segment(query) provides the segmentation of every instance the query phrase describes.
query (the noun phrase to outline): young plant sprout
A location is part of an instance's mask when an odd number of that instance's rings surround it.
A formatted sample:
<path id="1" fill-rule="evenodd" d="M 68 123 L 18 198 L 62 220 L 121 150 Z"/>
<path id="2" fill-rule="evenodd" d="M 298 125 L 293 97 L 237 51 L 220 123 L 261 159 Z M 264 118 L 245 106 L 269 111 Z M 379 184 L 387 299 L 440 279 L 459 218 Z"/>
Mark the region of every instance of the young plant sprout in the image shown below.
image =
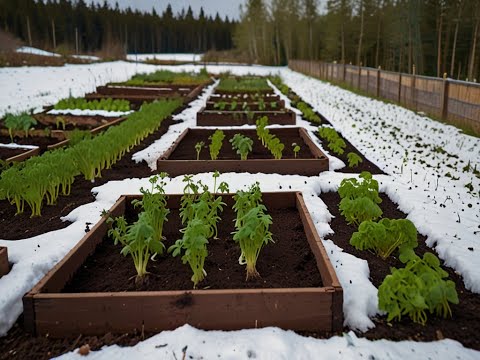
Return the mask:
<path id="1" fill-rule="evenodd" d="M 351 167 L 356 167 L 361 163 L 363 162 L 362 158 L 357 154 L 353 152 L 351 152 L 347 154 L 348 163 L 348 167 L 353 168 Z"/>
<path id="2" fill-rule="evenodd" d="M 55 122 L 57 130 L 58 129 L 59 129 L 61 125 L 63 131 L 64 129 L 65 131 L 66 124 L 65 120 L 62 116 L 58 116 L 56 117 L 55 118 Z"/>
<path id="3" fill-rule="evenodd" d="M 200 158 L 200 154 L 202 149 L 205 144 L 202 140 L 201 142 L 199 142 L 195 144 L 195 148 L 197 155 L 196 161 L 197 160 L 201 159 Z"/>
<path id="4" fill-rule="evenodd" d="M 294 157 L 297 158 L 297 155 L 301 148 L 300 147 L 297 143 L 292 143 L 293 150 L 294 154 Z"/>
<path id="5" fill-rule="evenodd" d="M 224 131 L 220 130 L 216 130 L 213 135 L 209 136 L 209 140 L 211 140 L 209 147 L 210 156 L 212 160 L 217 160 L 218 156 L 223 145 L 223 141 L 225 137 Z"/>
<path id="6" fill-rule="evenodd" d="M 175 257 L 179 255 L 183 252 L 182 261 L 184 264 L 188 263 L 193 273 L 192 280 L 194 284 L 194 289 L 203 280 L 206 274 L 204 267 L 205 258 L 208 254 L 207 248 L 208 240 L 213 237 L 217 238 L 217 224 L 221 219 L 218 214 L 223 211 L 224 204 L 221 196 L 216 196 L 208 190 L 208 186 L 203 185 L 199 180 L 196 184 L 191 175 L 186 175 L 183 180 L 186 184 L 184 188 L 184 194 L 181 200 L 180 216 L 182 223 L 187 226 L 181 230 L 183 237 L 175 242 L 168 250 Z M 224 192 L 228 192 L 228 185 L 223 182 L 219 185 L 218 190 Z M 217 190 L 216 183 L 219 173 L 215 171 L 214 176 L 214 192 Z"/>
<path id="7" fill-rule="evenodd" d="M 236 133 L 233 138 L 229 140 L 232 144 L 232 148 L 241 156 L 241 160 L 247 160 L 248 153 L 252 151 L 253 141 L 253 140 L 246 136 Z"/>
<path id="8" fill-rule="evenodd" d="M 269 242 L 273 242 L 272 233 L 268 230 L 272 222 L 272 218 L 267 213 L 267 209 L 262 203 L 261 193 L 258 182 L 252 185 L 248 191 L 238 191 L 234 197 L 235 203 L 233 207 L 237 215 L 235 223 L 235 230 L 233 240 L 237 242 L 241 249 L 241 254 L 239 260 L 239 264 L 246 265 L 246 280 L 260 276 L 256 269 L 256 265 L 261 249 Z"/>

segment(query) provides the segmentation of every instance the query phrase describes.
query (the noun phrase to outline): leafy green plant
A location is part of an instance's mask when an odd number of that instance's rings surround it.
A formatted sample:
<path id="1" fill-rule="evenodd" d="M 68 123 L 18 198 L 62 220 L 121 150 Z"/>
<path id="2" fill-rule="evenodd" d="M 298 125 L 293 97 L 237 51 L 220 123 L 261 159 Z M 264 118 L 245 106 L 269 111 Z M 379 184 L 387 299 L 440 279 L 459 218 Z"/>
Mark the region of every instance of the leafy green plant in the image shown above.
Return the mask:
<path id="1" fill-rule="evenodd" d="M 267 213 L 267 209 L 262 203 L 262 199 L 258 181 L 250 187 L 248 191 L 238 191 L 234 196 L 235 203 L 233 207 L 236 213 L 235 228 L 233 240 L 240 244 L 241 252 L 239 262 L 242 266 L 246 264 L 246 279 L 260 276 L 256 269 L 256 265 L 260 252 L 264 245 L 273 242 L 272 233 L 268 230 L 272 222 L 272 218 Z"/>
<path id="2" fill-rule="evenodd" d="M 382 215 L 382 211 L 378 205 L 382 201 L 378 194 L 378 182 L 372 178 L 372 175 L 368 172 L 362 172 L 359 177 L 360 177 L 361 181 L 359 181 L 355 178 L 349 178 L 342 180 L 341 184 L 338 190 L 341 200 L 339 206 L 341 213 L 349 224 L 356 224 L 357 226 L 364 221 L 369 220 L 374 220 L 378 218 Z"/>
<path id="3" fill-rule="evenodd" d="M 56 116 L 55 119 L 56 128 L 59 129 L 61 125 L 62 130 L 65 130 L 66 124 L 65 119 L 61 116 Z"/>
<path id="4" fill-rule="evenodd" d="M 8 129 L 11 141 L 13 142 L 13 131 L 23 131 L 28 138 L 29 131 L 33 126 L 37 124 L 37 121 L 31 116 L 27 113 L 22 113 L 17 115 L 11 114 L 6 114 L 3 121 L 5 127 Z"/>
<path id="5" fill-rule="evenodd" d="M 132 79 L 122 83 L 117 83 L 113 85 L 128 85 L 133 86 L 156 85 L 172 85 L 170 84 L 186 85 L 201 84 L 210 81 L 210 78 L 207 72 L 202 69 L 199 73 L 191 72 L 174 72 L 167 70 L 159 70 L 153 73 L 147 74 L 138 74 L 132 77 Z"/>
<path id="6" fill-rule="evenodd" d="M 279 138 L 272 134 L 269 134 L 272 136 L 267 136 L 266 143 L 266 145 L 269 150 L 274 157 L 276 159 L 280 159 L 282 158 L 282 154 L 285 146 L 284 145 L 280 140 Z"/>
<path id="7" fill-rule="evenodd" d="M 346 149 L 346 144 L 345 142 L 338 134 L 333 128 L 325 127 L 319 127 L 318 133 L 321 138 L 327 140 L 328 142 L 328 148 L 338 155 L 342 155 L 344 152 L 345 147 Z"/>
<path id="8" fill-rule="evenodd" d="M 125 112 L 130 111 L 130 103 L 128 100 L 107 98 L 103 99 L 90 101 L 83 98 L 68 98 L 59 101 L 54 107 L 55 110 L 77 109 L 86 110 L 97 110 L 114 111 Z"/>
<path id="9" fill-rule="evenodd" d="M 265 146 L 265 142 L 268 134 L 269 134 L 269 130 L 265 127 L 268 126 L 268 116 L 264 116 L 256 120 L 256 129 L 257 135 L 263 146 Z"/>
<path id="10" fill-rule="evenodd" d="M 349 168 L 356 167 L 361 163 L 363 162 L 362 158 L 357 154 L 353 152 L 349 152 L 347 155 L 348 162 L 348 166 Z"/>
<path id="11" fill-rule="evenodd" d="M 258 101 L 258 107 L 260 111 L 265 111 L 266 107 L 266 106 L 265 102 L 263 98 L 259 98 Z"/>
<path id="12" fill-rule="evenodd" d="M 417 231 L 415 226 L 409 219 L 390 219 L 384 218 L 377 223 L 372 221 L 365 221 L 360 224 L 358 231 L 353 234 L 350 240 L 351 245 L 360 250 L 373 250 L 379 256 L 384 259 L 388 258 L 400 246 L 413 248 L 417 247 Z"/>
<path id="13" fill-rule="evenodd" d="M 217 90 L 221 91 L 232 92 L 247 92 L 260 91 L 271 90 L 271 88 L 268 84 L 265 78 L 253 77 L 242 77 L 236 78 L 231 77 L 227 78 L 222 78 L 218 86 L 217 85 Z"/>
<path id="14" fill-rule="evenodd" d="M 210 156 L 212 160 L 217 160 L 218 156 L 223 145 L 223 141 L 225 137 L 225 133 L 221 130 L 217 130 L 208 138 L 211 142 L 209 146 Z"/>
<path id="15" fill-rule="evenodd" d="M 126 221 L 124 217 L 118 217 L 114 219 L 109 218 L 107 221 L 112 224 L 112 228 L 107 232 L 114 240 L 115 245 L 119 244 L 123 246 L 120 254 L 125 256 L 129 255 L 132 257 L 137 274 L 135 281 L 138 284 L 142 284 L 147 274 L 147 267 L 150 256 L 163 252 L 163 243 L 154 240 L 154 230 L 150 223 L 146 213 L 141 213 L 137 221 L 131 225 L 127 225 Z"/>
<path id="16" fill-rule="evenodd" d="M 141 200 L 133 200 L 132 203 L 135 207 L 141 207 L 154 231 L 153 236 L 153 240 L 157 242 L 162 242 L 162 249 L 159 254 L 163 253 L 164 247 L 163 242 L 163 230 L 164 222 L 167 221 L 167 217 L 170 211 L 167 207 L 167 202 L 168 198 L 165 194 L 166 179 L 169 174 L 163 172 L 158 175 L 152 176 L 149 180 L 151 187 L 150 189 L 141 188 L 140 191 L 143 195 Z"/>
<path id="17" fill-rule="evenodd" d="M 201 142 L 197 142 L 195 145 L 195 151 L 196 149 L 197 156 L 196 160 L 199 160 L 200 158 L 200 154 L 202 149 L 205 145 L 205 144 L 202 140 Z"/>
<path id="18" fill-rule="evenodd" d="M 233 100 L 230 104 L 230 109 L 231 111 L 235 111 L 237 107 L 238 104 L 236 100 Z"/>
<path id="19" fill-rule="evenodd" d="M 310 106 L 303 102 L 299 102 L 295 104 L 297 105 L 296 106 L 302 113 L 304 118 L 312 122 L 317 123 L 322 123 L 321 119 L 313 110 Z"/>
<path id="20" fill-rule="evenodd" d="M 392 268 L 391 274 L 386 277 L 378 290 L 378 308 L 388 313 L 387 321 L 397 320 L 401 320 L 402 316 L 408 316 L 414 322 L 425 325 L 427 321 L 427 311 L 431 314 L 436 314 L 445 318 L 452 315 L 450 305 L 459 303 L 454 281 L 448 280 L 448 273 L 440 267 L 440 262 L 436 256 L 428 252 L 423 255 L 423 258 L 418 257 L 411 248 L 401 249 L 400 259 L 402 263 L 406 264 L 405 268 L 399 269 Z"/>
<path id="21" fill-rule="evenodd" d="M 241 158 L 241 160 L 247 160 L 247 158 L 248 154 L 252 151 L 253 147 L 253 140 L 248 137 L 238 133 L 233 136 L 233 138 L 229 140 L 232 145 L 232 147 Z"/>
<path id="22" fill-rule="evenodd" d="M 227 105 L 227 102 L 223 101 L 219 101 L 214 104 L 214 109 L 219 109 L 217 110 L 223 111 Z"/>
<path id="23" fill-rule="evenodd" d="M 297 158 L 297 155 L 300 150 L 301 150 L 300 146 L 296 143 L 292 143 L 293 153 L 294 151 L 294 157 Z"/>
<path id="24" fill-rule="evenodd" d="M 84 140 L 91 139 L 92 135 L 90 131 L 86 130 L 73 129 L 75 130 L 67 132 L 66 131 L 66 136 L 69 141 L 69 146 L 74 146 Z"/>
<path id="25" fill-rule="evenodd" d="M 272 109 L 276 109 L 277 107 L 277 102 L 273 101 L 270 103 L 270 105 Z"/>
<path id="26" fill-rule="evenodd" d="M 207 248 L 208 240 L 212 237 L 217 237 L 217 224 L 221 219 L 218 213 L 222 211 L 224 204 L 221 196 L 215 196 L 216 191 L 228 192 L 228 184 L 222 182 L 216 189 L 216 181 L 219 176 L 219 172 L 215 172 L 213 193 L 209 192 L 207 187 L 200 182 L 194 183 L 191 175 L 186 175 L 182 181 L 186 183 L 181 201 L 180 217 L 182 222 L 186 227 L 181 230 L 183 237 L 175 242 L 168 250 L 175 257 L 179 255 L 183 252 L 182 261 L 184 264 L 188 263 L 193 273 L 191 280 L 194 284 L 194 289 L 203 280 L 206 274 L 204 267 L 205 258 L 208 254 Z"/>

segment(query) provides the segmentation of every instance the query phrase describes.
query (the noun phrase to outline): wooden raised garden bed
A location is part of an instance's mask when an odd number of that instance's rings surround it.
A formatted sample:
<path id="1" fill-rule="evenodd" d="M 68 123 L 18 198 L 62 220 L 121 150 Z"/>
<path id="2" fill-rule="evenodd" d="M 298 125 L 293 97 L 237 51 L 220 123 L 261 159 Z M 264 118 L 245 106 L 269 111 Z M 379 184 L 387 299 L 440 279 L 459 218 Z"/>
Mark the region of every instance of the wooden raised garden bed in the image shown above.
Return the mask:
<path id="1" fill-rule="evenodd" d="M 273 93 L 273 89 L 271 88 L 272 89 L 256 90 L 240 90 L 242 91 L 236 90 L 221 90 L 217 89 L 215 90 L 215 94 L 222 95 L 227 95 L 246 94 L 250 94 L 252 95 L 259 94 L 264 96 L 269 95 Z"/>
<path id="2" fill-rule="evenodd" d="M 8 251 L 6 247 L 0 247 L 0 277 L 7 274 L 9 271 Z"/>
<path id="3" fill-rule="evenodd" d="M 254 129 L 224 130 L 225 138 L 217 160 L 211 160 L 208 147 L 210 143 L 209 138 L 216 130 L 191 128 L 184 131 L 177 140 L 157 161 L 157 171 L 165 171 L 171 176 L 177 176 L 183 174 L 191 174 L 217 171 L 224 172 L 236 172 L 292 174 L 311 176 L 317 176 L 320 172 L 329 170 L 329 162 L 327 157 L 315 144 L 305 129 L 297 127 L 295 128 L 269 128 L 270 132 L 278 137 L 285 145 L 282 159 L 276 160 L 259 140 Z M 246 160 L 240 160 L 240 158 L 232 148 L 229 141 L 237 132 L 253 139 L 253 150 Z M 205 148 L 201 151 L 200 159 L 196 160 L 195 144 L 202 141 L 205 143 Z M 291 146 L 292 142 L 297 144 L 302 148 L 295 159 Z"/>
<path id="4" fill-rule="evenodd" d="M 156 332 L 175 328 L 187 323 L 198 328 L 229 330 L 274 326 L 286 329 L 313 331 L 339 331 L 343 328 L 342 289 L 305 205 L 301 192 L 263 193 L 263 201 L 273 218 L 272 233 L 276 243 L 265 246 L 258 261 L 265 260 L 265 265 L 256 264 L 263 277 L 253 280 L 255 286 L 245 281 L 245 269 L 238 264 L 239 249 L 231 250 L 225 263 L 227 246 L 239 247 L 231 240 L 234 214 L 231 209 L 233 202 L 232 195 L 222 195 L 225 206 L 219 228 L 219 240 L 210 240 L 208 258 L 220 262 L 206 265 L 208 288 L 193 290 L 188 265 L 183 265 L 181 259 L 165 256 L 149 263 L 151 278 L 148 286 L 152 286 L 152 282 L 162 281 L 165 285 L 149 291 L 135 289 L 111 292 L 97 289 L 96 284 L 98 280 L 103 281 L 102 289 L 109 288 L 108 280 L 118 277 L 118 270 L 100 261 L 103 256 L 116 256 L 123 268 L 127 267 L 135 273 L 131 259 L 122 257 L 120 247 L 110 248 L 114 242 L 107 237 L 108 226 L 104 216 L 83 238 L 23 299 L 25 328 L 39 336 L 60 337 L 114 333 L 124 333 L 136 331 Z M 169 195 L 168 206 L 171 212 L 164 228 L 167 246 L 180 236 L 179 210 L 181 195 Z M 125 215 L 134 219 L 136 212 L 130 201 L 141 197 L 125 195 L 121 197 L 110 210 L 111 216 Z M 292 280 L 280 275 L 280 281 L 290 281 L 294 286 L 282 287 L 271 286 L 268 279 L 276 276 L 283 264 L 292 273 Z M 163 277 L 169 276 L 186 284 L 170 290 L 170 282 Z M 280 246 L 291 247 L 293 242 L 302 246 L 305 250 L 280 250 Z M 129 286 L 135 287 L 133 279 L 120 280 L 120 287 Z M 283 215 L 297 223 L 293 225 L 277 219 Z M 288 231 L 296 231 L 295 239 L 285 238 Z M 238 274 L 226 279 L 227 272 L 239 269 Z M 108 266 L 99 274 L 96 266 Z M 294 262 L 288 265 L 282 254 Z M 244 287 L 231 287 L 234 282 L 239 283 Z M 302 264 L 303 270 L 297 269 L 295 263 Z M 305 282 L 317 285 L 302 287 Z M 223 281 L 227 287 L 218 286 Z"/>
<path id="5" fill-rule="evenodd" d="M 31 157 L 39 154 L 40 150 L 38 147 L 33 149 L 15 148 L 4 147 L 0 146 L 0 159 L 8 163 L 15 162 L 20 162 L 25 160 Z"/>
<path id="6" fill-rule="evenodd" d="M 278 101 L 265 102 L 265 110 L 270 111 L 278 111 L 284 109 L 285 105 L 283 100 Z M 232 111 L 231 108 L 232 101 L 225 101 L 226 105 L 224 109 L 222 110 L 215 106 L 219 101 L 213 102 L 215 101 L 208 101 L 205 107 L 205 110 L 224 111 Z M 259 103 L 255 101 L 255 102 L 246 101 L 248 108 L 252 111 L 259 111 Z M 245 102 L 239 99 L 235 108 L 233 111 L 238 111 L 243 110 L 243 105 Z M 272 106 L 272 102 L 276 103 L 275 107 Z"/>
<path id="7" fill-rule="evenodd" d="M 97 87 L 97 92 L 88 94 L 84 98 L 91 100 L 107 98 L 128 100 L 136 109 L 144 102 L 151 102 L 163 98 L 176 98 L 183 97 L 186 104 L 196 98 L 202 91 L 205 86 L 205 84 L 191 86 L 191 85 L 180 86 L 170 85 L 159 88 L 153 88 L 149 86 L 144 87 L 130 86 L 105 86 Z"/>
<path id="8" fill-rule="evenodd" d="M 267 116 L 268 118 L 269 124 L 290 125 L 296 125 L 296 115 L 292 110 L 287 109 L 276 111 L 252 111 L 253 116 L 249 119 L 247 111 L 230 111 L 208 110 L 202 108 L 197 114 L 197 119 L 196 126 L 230 126 L 255 125 L 255 121 L 262 116 Z"/>
<path id="9" fill-rule="evenodd" d="M 217 102 L 221 101 L 228 102 L 236 101 L 240 102 L 245 101 L 252 102 L 257 101 L 258 97 L 256 97 L 250 94 L 238 94 L 222 95 L 213 93 L 210 97 L 208 101 L 213 102 Z M 270 102 L 274 101 L 278 102 L 281 101 L 280 96 L 272 94 L 265 94 L 261 96 L 265 102 Z"/>

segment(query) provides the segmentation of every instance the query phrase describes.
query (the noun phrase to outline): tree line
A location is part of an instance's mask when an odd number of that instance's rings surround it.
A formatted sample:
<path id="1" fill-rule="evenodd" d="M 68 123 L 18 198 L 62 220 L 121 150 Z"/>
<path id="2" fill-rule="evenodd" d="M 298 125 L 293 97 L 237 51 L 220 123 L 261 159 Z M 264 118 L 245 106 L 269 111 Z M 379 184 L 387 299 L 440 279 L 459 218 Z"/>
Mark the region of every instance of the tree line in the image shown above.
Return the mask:
<path id="1" fill-rule="evenodd" d="M 236 46 L 245 51 L 253 62 L 272 64 L 286 64 L 289 59 L 317 59 L 342 63 L 360 65 L 395 71 L 428 75 L 441 77 L 445 74 L 450 77 L 474 80 L 479 77 L 480 61 L 478 39 L 480 35 L 480 0 L 327 0 L 326 11 L 320 11 L 316 0 L 247 0 L 241 12 L 241 20 L 236 29 L 234 37 Z"/>
<path id="2" fill-rule="evenodd" d="M 58 49 L 67 51 L 94 52 L 113 46 L 120 46 L 127 53 L 148 53 L 203 52 L 209 49 L 223 50 L 233 48 L 232 38 L 236 23 L 227 17 L 223 19 L 217 13 L 214 17 L 206 15 L 202 9 L 196 17 L 191 8 L 183 10 L 178 14 L 173 14 L 170 4 L 162 14 L 158 14 L 154 9 L 147 13 L 131 9 L 121 10 L 118 5 L 110 7 L 106 1 L 102 5 L 88 4 L 83 0 L 72 1 L 66 0 L 0 0 L 0 27 L 18 37 L 26 44 L 48 49 Z"/>

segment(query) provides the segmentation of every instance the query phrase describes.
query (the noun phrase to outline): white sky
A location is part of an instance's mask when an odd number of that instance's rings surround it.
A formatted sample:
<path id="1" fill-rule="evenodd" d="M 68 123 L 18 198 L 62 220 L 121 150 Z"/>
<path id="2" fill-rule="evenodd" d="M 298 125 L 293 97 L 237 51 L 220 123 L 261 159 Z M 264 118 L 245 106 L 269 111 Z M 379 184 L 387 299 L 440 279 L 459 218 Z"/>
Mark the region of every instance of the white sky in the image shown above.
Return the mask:
<path id="1" fill-rule="evenodd" d="M 221 17 L 229 16 L 229 18 L 238 19 L 239 5 L 245 3 L 246 0 L 107 0 L 113 7 L 117 1 L 121 9 L 129 6 L 133 9 L 137 9 L 143 11 L 151 11 L 154 6 L 157 13 L 162 13 L 169 3 L 170 3 L 175 14 L 181 11 L 183 7 L 186 11 L 190 5 L 195 15 L 199 13 L 200 8 L 203 7 L 206 14 L 214 16 L 218 12 Z M 103 4 L 104 0 L 84 0 L 88 4 L 93 2 Z"/>

